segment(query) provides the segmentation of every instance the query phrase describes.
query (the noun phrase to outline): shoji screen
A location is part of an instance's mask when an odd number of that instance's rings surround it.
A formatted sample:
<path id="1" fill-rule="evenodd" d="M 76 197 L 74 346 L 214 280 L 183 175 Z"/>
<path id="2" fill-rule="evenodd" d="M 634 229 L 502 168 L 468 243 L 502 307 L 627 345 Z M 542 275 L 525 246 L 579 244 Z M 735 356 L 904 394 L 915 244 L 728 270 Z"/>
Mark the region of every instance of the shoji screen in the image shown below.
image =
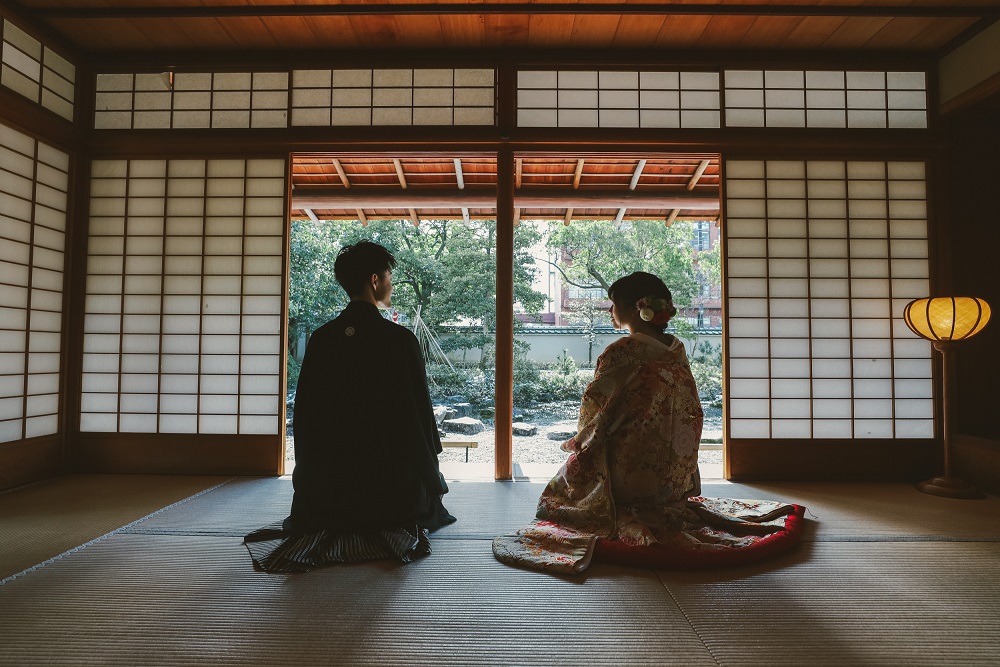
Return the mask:
<path id="1" fill-rule="evenodd" d="M 900 316 L 906 302 L 929 293 L 926 190 L 924 162 L 868 161 L 729 161 L 725 174 L 730 438 L 735 439 L 903 439 L 933 437 L 931 346 L 908 331 Z"/>
<path id="2" fill-rule="evenodd" d="M 74 87 L 76 74 L 74 65 L 6 19 L 2 19 L 0 25 L 2 36 L 2 62 L 0 69 L 0 84 L 14 91 L 69 120 L 73 121 L 75 91 Z"/>
<path id="3" fill-rule="evenodd" d="M 64 247 L 69 159 L 66 154 L 0 124 L 0 443 L 57 433 L 58 422 L 63 294 Z"/>
<path id="4" fill-rule="evenodd" d="M 98 160 L 92 166 L 81 431 L 205 434 L 280 434 L 282 301 L 284 262 L 285 160 Z"/>

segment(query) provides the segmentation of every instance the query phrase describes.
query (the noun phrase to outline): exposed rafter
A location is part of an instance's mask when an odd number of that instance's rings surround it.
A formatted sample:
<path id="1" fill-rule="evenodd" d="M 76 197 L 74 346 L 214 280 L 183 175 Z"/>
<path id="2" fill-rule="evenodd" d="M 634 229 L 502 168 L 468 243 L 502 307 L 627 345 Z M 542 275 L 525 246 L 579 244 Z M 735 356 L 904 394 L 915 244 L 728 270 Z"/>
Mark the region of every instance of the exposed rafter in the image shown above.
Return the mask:
<path id="1" fill-rule="evenodd" d="M 408 188 L 406 179 L 402 165 L 398 158 L 394 158 L 392 160 L 396 173 L 398 179 L 402 188 L 404 189 Z"/>
<path id="2" fill-rule="evenodd" d="M 335 158 L 332 158 L 332 163 L 336 170 L 345 188 L 351 188 L 352 185 L 339 159 Z"/>
<path id="3" fill-rule="evenodd" d="M 686 186 L 688 190 L 693 190 L 702 176 L 703 176 L 710 164 L 710 160 L 703 160 Z"/>

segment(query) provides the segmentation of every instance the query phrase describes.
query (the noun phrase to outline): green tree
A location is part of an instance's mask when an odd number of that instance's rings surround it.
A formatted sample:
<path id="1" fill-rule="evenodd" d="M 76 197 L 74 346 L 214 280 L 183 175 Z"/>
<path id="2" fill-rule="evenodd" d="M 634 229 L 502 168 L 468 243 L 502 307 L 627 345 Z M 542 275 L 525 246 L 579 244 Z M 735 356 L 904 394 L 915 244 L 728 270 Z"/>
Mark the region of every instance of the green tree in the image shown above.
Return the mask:
<path id="1" fill-rule="evenodd" d="M 291 224 L 290 244 L 289 321 L 288 330 L 290 349 L 294 349 L 294 345 L 300 336 L 306 336 L 333 317 L 347 304 L 348 297 L 334 278 L 333 263 L 341 242 L 342 229 L 335 223 L 314 223 L 308 220 L 293 220 Z"/>
<path id="2" fill-rule="evenodd" d="M 429 220 L 416 227 L 408 221 L 394 220 L 373 221 L 365 227 L 354 221 L 321 221 L 295 220 L 292 225 L 292 259 L 290 269 L 290 315 L 295 325 L 288 328 L 293 341 L 303 334 L 307 335 L 334 316 L 347 303 L 347 296 L 335 281 L 333 268 L 336 252 L 344 245 L 366 240 L 382 244 L 397 257 L 394 277 L 393 307 L 410 316 L 419 305 L 422 317 L 429 327 L 439 330 L 446 323 L 476 326 L 478 333 L 452 344 L 453 349 L 481 348 L 484 367 L 492 357 L 496 304 L 496 220 L 475 221 Z M 515 299 L 529 312 L 538 312 L 545 297 L 531 288 L 535 267 L 528 248 L 540 238 L 536 233 L 519 233 L 515 238 Z"/>
<path id="3" fill-rule="evenodd" d="M 452 337 L 448 342 L 451 349 L 481 349 L 480 366 L 484 368 L 492 366 L 496 320 L 496 220 L 485 220 L 466 225 L 459 223 L 453 231 L 448 246 L 442 256 L 443 279 L 435 306 L 435 321 L 465 324 L 476 329 Z M 538 232 L 526 229 L 518 231 L 514 238 L 514 301 L 527 313 L 537 313 L 543 305 L 545 296 L 531 287 L 536 269 L 529 249 L 542 238 Z"/>
<path id="4" fill-rule="evenodd" d="M 588 341 L 588 366 L 593 366 L 593 349 L 598 337 L 598 327 L 611 325 L 610 315 L 606 306 L 609 300 L 589 297 L 572 302 L 568 307 L 569 313 L 568 319 L 572 323 L 582 327 L 584 331 L 583 337 Z"/>
<path id="5" fill-rule="evenodd" d="M 626 221 L 618 225 L 603 221 L 591 221 L 583 220 L 567 225 L 551 224 L 547 245 L 561 254 L 556 266 L 568 284 L 584 289 L 601 288 L 606 291 L 616 279 L 636 271 L 646 271 L 660 276 L 671 290 L 676 305 L 681 306 L 690 304 L 697 285 L 692 264 L 691 241 L 694 233 L 690 224 L 678 223 L 668 227 L 661 222 L 645 220 Z"/>

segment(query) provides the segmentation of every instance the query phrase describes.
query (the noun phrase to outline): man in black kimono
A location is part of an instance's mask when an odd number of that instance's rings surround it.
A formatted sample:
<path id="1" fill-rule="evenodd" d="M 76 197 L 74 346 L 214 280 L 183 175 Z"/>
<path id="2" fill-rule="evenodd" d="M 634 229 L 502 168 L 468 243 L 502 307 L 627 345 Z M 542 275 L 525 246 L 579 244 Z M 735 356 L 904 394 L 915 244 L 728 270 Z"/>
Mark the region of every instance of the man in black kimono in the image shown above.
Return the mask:
<path id="1" fill-rule="evenodd" d="M 381 245 L 365 241 L 341 249 L 335 263 L 335 277 L 352 299 L 339 316 L 313 333 L 304 356 L 296 392 L 294 427 L 296 465 L 293 474 L 294 496 L 290 516 L 278 527 L 260 530 L 245 539 L 256 567 L 270 571 L 299 571 L 328 562 L 394 558 L 407 562 L 430 553 L 427 531 L 455 521 L 443 506 L 441 496 L 449 491 L 439 471 L 437 456 L 442 450 L 428 392 L 423 358 L 417 339 L 410 331 L 383 318 L 378 309 L 391 305 L 393 255 Z"/>

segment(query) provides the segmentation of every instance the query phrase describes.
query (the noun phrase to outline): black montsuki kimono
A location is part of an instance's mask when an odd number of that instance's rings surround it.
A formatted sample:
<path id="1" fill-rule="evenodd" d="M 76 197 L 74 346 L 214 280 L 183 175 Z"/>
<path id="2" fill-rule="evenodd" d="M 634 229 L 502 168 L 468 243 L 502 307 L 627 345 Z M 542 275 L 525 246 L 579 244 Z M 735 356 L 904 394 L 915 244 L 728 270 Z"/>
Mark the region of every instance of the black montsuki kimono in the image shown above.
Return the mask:
<path id="1" fill-rule="evenodd" d="M 424 364 L 417 339 L 410 331 L 383 318 L 373 304 L 353 300 L 338 317 L 314 332 L 307 347 L 297 387 L 294 415 L 295 468 L 293 474 L 294 497 L 290 515 L 281 526 L 266 528 L 249 535 L 245 541 L 258 568 L 273 571 L 297 571 L 328 562 L 396 557 L 405 562 L 430 553 L 426 532 L 455 521 L 442 504 L 441 497 L 448 490 L 437 464 L 441 445 L 428 394 Z"/>

